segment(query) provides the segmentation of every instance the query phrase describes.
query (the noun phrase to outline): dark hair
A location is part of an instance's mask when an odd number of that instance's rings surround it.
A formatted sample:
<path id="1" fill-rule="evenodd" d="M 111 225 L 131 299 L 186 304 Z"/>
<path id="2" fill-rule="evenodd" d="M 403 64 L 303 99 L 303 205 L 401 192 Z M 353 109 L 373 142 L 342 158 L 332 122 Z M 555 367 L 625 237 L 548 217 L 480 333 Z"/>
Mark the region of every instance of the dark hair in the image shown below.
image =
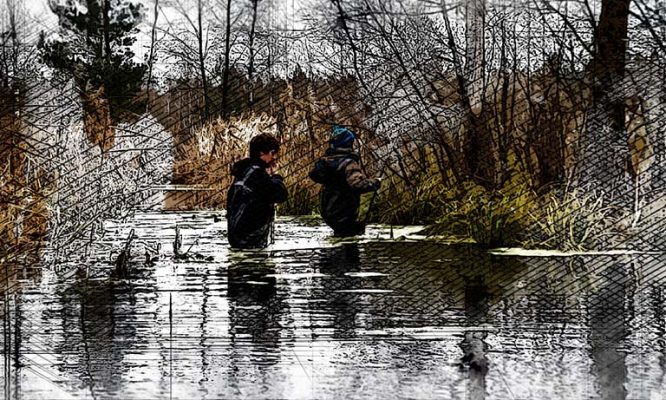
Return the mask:
<path id="1" fill-rule="evenodd" d="M 267 153 L 271 151 L 279 151 L 280 145 L 279 141 L 273 136 L 269 134 L 261 134 L 252 138 L 250 142 L 250 158 L 259 158 L 262 153 Z"/>

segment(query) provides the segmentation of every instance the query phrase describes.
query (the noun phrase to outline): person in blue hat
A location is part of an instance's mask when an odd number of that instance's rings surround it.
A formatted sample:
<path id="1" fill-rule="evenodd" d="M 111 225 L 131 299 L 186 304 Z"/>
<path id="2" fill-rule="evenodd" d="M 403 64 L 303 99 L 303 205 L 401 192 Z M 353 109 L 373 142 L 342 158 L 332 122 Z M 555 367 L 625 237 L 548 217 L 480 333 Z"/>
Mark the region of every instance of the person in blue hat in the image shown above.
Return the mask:
<path id="1" fill-rule="evenodd" d="M 333 125 L 329 145 L 324 155 L 316 163 L 309 176 L 314 182 L 322 185 L 320 196 L 320 212 L 326 224 L 332 228 L 336 237 L 345 237 L 363 234 L 365 230 L 365 224 L 358 220 L 358 215 L 361 194 L 378 190 L 381 184 L 380 180 L 375 178 L 368 178 L 361 168 L 360 156 L 352 150 L 356 136 L 354 132 L 344 126 Z"/>

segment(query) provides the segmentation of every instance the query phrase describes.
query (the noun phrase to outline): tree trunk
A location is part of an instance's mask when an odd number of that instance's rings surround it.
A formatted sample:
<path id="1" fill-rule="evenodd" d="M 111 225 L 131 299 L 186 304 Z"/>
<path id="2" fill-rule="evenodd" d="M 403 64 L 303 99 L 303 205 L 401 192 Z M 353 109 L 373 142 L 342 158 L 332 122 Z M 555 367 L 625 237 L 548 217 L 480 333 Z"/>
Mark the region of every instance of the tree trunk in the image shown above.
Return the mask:
<path id="1" fill-rule="evenodd" d="M 156 31 L 158 16 L 159 0 L 155 0 L 154 13 L 153 12 L 154 18 L 151 30 L 151 42 L 148 63 L 149 68 L 148 72 L 147 85 L 147 89 L 149 92 L 152 84 L 152 78 L 154 61 L 155 49 L 156 35 Z"/>
<path id="2" fill-rule="evenodd" d="M 484 31 L 485 9 L 484 0 L 468 0 L 466 4 L 465 11 L 466 42 L 465 61 L 465 75 L 467 78 L 466 86 L 470 109 L 477 116 L 481 113 L 482 107 L 484 80 Z"/>
<path id="3" fill-rule="evenodd" d="M 251 0 L 252 4 L 252 19 L 251 26 L 249 34 L 249 52 L 248 75 L 248 84 L 249 88 L 248 93 L 248 104 L 250 108 L 253 106 L 254 102 L 253 79 L 254 71 L 254 57 L 255 59 L 254 50 L 254 45 L 255 33 L 257 17 L 257 9 L 259 0 Z"/>
<path id="4" fill-rule="evenodd" d="M 592 77 L 592 106 L 588 113 L 588 123 L 581 145 L 582 167 L 579 173 L 579 184 L 588 185 L 612 192 L 617 200 L 625 197 L 624 183 L 624 162 L 627 152 L 627 140 L 624 125 L 624 91 L 622 87 L 624 80 L 629 8 L 630 0 L 603 0 L 599 23 L 595 32 L 595 52 L 591 67 Z"/>
<path id="5" fill-rule="evenodd" d="M 466 38 L 465 65 L 464 73 L 465 79 L 462 98 L 468 111 L 468 117 L 464 150 L 465 158 L 469 167 L 471 176 L 477 183 L 489 189 L 497 188 L 500 183 L 500 165 L 497 144 L 492 130 L 486 121 L 487 115 L 483 114 L 484 90 L 484 36 L 485 0 L 469 0 L 466 5 L 465 12 Z"/>
<path id="6" fill-rule="evenodd" d="M 108 67 L 111 62 L 111 56 L 110 33 L 110 24 L 109 17 L 110 5 L 109 0 L 104 0 L 103 5 L 102 15 L 103 21 L 103 28 L 104 50 L 104 56 L 105 66 Z"/>
<path id="7" fill-rule="evenodd" d="M 204 121 L 208 120 L 209 114 L 209 100 L 207 80 L 205 65 L 203 43 L 202 18 L 202 4 L 201 0 L 198 0 L 197 6 L 198 14 L 198 30 L 197 34 L 198 46 L 198 51 L 199 65 L 202 82 L 203 91 L 204 109 L 203 119 Z"/>
<path id="8" fill-rule="evenodd" d="M 231 28 L 231 0 L 227 0 L 226 11 L 226 32 L 225 43 L 223 79 L 222 98 L 222 114 L 225 118 L 229 116 L 229 107 L 228 103 L 229 91 L 230 60 Z"/>

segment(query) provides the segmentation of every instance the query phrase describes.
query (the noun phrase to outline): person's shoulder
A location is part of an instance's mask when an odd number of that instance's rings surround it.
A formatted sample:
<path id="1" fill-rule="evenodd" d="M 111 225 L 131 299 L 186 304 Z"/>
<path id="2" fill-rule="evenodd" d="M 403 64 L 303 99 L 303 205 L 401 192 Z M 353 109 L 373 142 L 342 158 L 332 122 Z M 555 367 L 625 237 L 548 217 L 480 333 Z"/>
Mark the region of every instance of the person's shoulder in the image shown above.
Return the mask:
<path id="1" fill-rule="evenodd" d="M 324 158 L 337 159 L 345 159 L 350 158 L 356 160 L 360 160 L 360 156 L 350 148 L 336 148 L 334 149 L 329 149 L 325 154 Z"/>
<path id="2" fill-rule="evenodd" d="M 231 168 L 232 175 L 236 176 L 240 176 L 246 173 L 246 172 L 252 165 L 253 164 L 251 159 L 250 158 L 246 158 L 241 160 L 234 163 Z"/>
<path id="3" fill-rule="evenodd" d="M 349 152 L 344 155 L 343 159 L 347 165 L 348 164 L 359 163 L 360 161 L 360 157 L 357 153 L 351 152 Z"/>
<path id="4" fill-rule="evenodd" d="M 343 148 L 339 149 L 338 154 L 342 157 L 352 159 L 355 161 L 359 161 L 360 159 L 360 155 L 356 152 L 354 151 L 350 148 Z"/>

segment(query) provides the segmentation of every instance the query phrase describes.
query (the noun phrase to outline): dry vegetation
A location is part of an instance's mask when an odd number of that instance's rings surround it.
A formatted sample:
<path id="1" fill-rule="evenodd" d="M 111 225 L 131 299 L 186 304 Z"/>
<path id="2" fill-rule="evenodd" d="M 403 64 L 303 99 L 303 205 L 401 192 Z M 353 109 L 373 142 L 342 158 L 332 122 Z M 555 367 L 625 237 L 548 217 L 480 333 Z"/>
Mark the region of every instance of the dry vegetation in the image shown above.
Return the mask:
<path id="1" fill-rule="evenodd" d="M 464 135 L 465 125 L 451 124 L 451 120 L 438 120 L 436 139 L 418 143 L 411 139 L 433 136 L 428 130 L 400 132 L 397 139 L 388 140 L 367 128 L 367 123 L 359 117 L 367 107 L 360 99 L 359 88 L 348 81 L 322 83 L 302 76 L 279 85 L 280 91 L 271 90 L 271 109 L 260 111 L 261 107 L 232 116 L 227 120 L 220 118 L 191 129 L 187 140 L 177 146 L 174 174 L 176 182 L 210 188 L 210 192 L 195 192 L 169 204 L 172 209 L 224 208 L 227 188 L 231 181 L 230 165 L 247 156 L 247 143 L 252 136 L 264 132 L 276 135 L 281 141 L 280 173 L 284 175 L 290 191 L 290 200 L 278 210 L 283 214 L 309 214 L 317 211 L 318 187 L 307 179 L 307 172 L 325 147 L 331 123 L 341 121 L 354 127 L 362 135 L 361 150 L 369 174 L 384 173 L 387 178 L 371 212 L 371 220 L 384 223 L 430 225 L 428 233 L 471 238 L 486 246 L 521 244 L 531 247 L 574 249 L 592 248 L 602 243 L 599 239 L 621 214 L 607 212 L 607 203 L 595 195 L 563 190 L 576 174 L 579 136 L 585 127 L 585 109 L 590 103 L 589 89 L 576 77 L 559 76 L 557 71 L 547 70 L 528 79 L 523 75 L 509 76 L 505 87 L 499 77 L 490 84 L 483 112 L 484 127 L 495 145 L 491 151 L 493 168 L 501 177 L 497 186 L 489 187 L 463 173 L 456 161 L 464 149 L 455 139 Z M 628 146 L 631 162 L 645 170 L 646 144 L 638 139 L 646 135 L 631 126 L 644 126 L 642 111 L 633 106 L 626 122 L 641 148 Z M 457 101 L 454 92 L 441 89 L 438 100 L 429 105 L 436 109 L 452 109 Z M 590 227 L 567 227 L 572 221 L 589 221 Z M 439 82 L 439 88 L 452 88 L 453 82 Z M 333 99 L 329 93 L 338 93 L 339 99 Z"/>
<path id="2" fill-rule="evenodd" d="M 23 126 L 17 126 L 16 119 L 5 115 L 3 126 L 1 133 L 5 139 L 1 154 L 3 159 L 8 161 L 1 177 L 0 194 L 3 207 L 0 229 L 4 256 L 8 259 L 25 256 L 28 245 L 35 249 L 46 239 L 51 243 L 46 259 L 73 261 L 73 254 L 86 258 L 86 243 L 96 239 L 102 234 L 101 224 L 104 219 L 128 217 L 136 209 L 158 207 L 162 204 L 150 204 L 154 199 L 149 187 L 170 182 L 173 161 L 171 136 L 152 116 L 144 116 L 131 124 L 126 123 L 115 126 L 113 143 L 90 141 L 91 121 L 83 119 L 80 113 L 71 113 L 71 99 L 77 98 L 70 87 L 56 88 L 44 92 L 45 83 L 36 99 L 31 92 L 26 94 L 32 108 L 30 114 L 25 117 Z"/>
<path id="3" fill-rule="evenodd" d="M 574 47 L 592 47 L 603 33 L 615 40 L 615 32 L 591 31 L 584 20 L 561 21 L 560 30 L 585 43 L 566 44 L 552 35 L 542 38 L 550 47 L 537 48 L 532 34 L 518 35 L 519 28 L 548 24 L 538 10 L 487 9 L 489 20 L 500 22 L 478 37 L 466 26 L 452 26 L 446 11 L 441 18 L 395 16 L 383 2 L 338 3 L 338 9 L 313 16 L 315 26 L 293 35 L 303 57 L 290 68 L 287 48 L 271 47 L 280 40 L 266 29 L 237 54 L 256 55 L 249 65 L 228 63 L 233 39 L 242 42 L 250 32 L 230 32 L 225 50 L 203 47 L 203 35 L 189 35 L 200 43 L 184 43 L 186 52 L 170 54 L 178 68 L 161 93 L 148 83 L 140 95 L 110 96 L 112 81 L 102 79 L 89 90 L 81 65 L 63 65 L 68 79 L 50 82 L 55 88 L 16 96 L 13 88 L 0 91 L 0 203 L 0 242 L 4 255 L 39 244 L 49 237 L 58 258 L 73 252 L 80 241 L 94 240 L 105 218 L 126 216 L 139 206 L 150 206 L 150 186 L 165 184 L 193 186 L 202 190 L 170 195 L 165 207 L 174 210 L 224 208 L 232 163 L 247 156 L 249 138 L 263 132 L 274 134 L 282 143 L 279 172 L 285 176 L 291 199 L 278 208 L 281 215 L 316 213 L 319 187 L 308 180 L 307 173 L 326 147 L 331 123 L 348 125 L 360 135 L 359 148 L 368 174 L 387 178 L 369 213 L 373 221 L 397 224 L 426 224 L 431 234 L 469 237 L 486 246 L 514 244 L 575 250 L 603 246 L 620 221 L 637 221 L 645 204 L 655 204 L 664 193 L 656 180 L 663 179 L 666 146 L 659 134 L 662 130 L 663 61 L 627 56 L 626 73 L 603 98 L 591 83 L 609 75 L 602 63 L 588 64 L 595 54 L 575 53 Z M 593 121 L 595 104 L 619 103 L 625 114 L 624 136 L 597 143 L 609 130 Z M 615 171 L 611 181 L 623 195 L 604 193 L 605 187 L 591 189 L 580 181 L 587 169 Z M 481 84 L 469 81 L 480 72 L 468 70 L 468 65 L 488 61 Z M 488 54 L 455 53 L 481 39 Z M 329 68 L 329 75 L 302 71 L 311 63 Z M 205 64 L 208 53 L 225 59 L 225 66 Z M 98 59 L 107 69 L 87 71 L 106 79 L 111 65 Z M 615 156 L 594 164 L 596 153 Z M 131 88 L 142 82 L 138 65 Z M 111 104 L 129 106 L 122 116 Z M 34 87 L 48 87 L 33 74 Z M 619 67 L 617 53 L 605 55 Z M 143 116 L 133 112 L 148 103 Z M 353 15 L 383 16 L 356 20 Z M 270 72 L 284 68 L 282 77 Z"/>
<path id="4" fill-rule="evenodd" d="M 0 263 L 8 262 L 14 254 L 36 258 L 37 252 L 45 238 L 48 224 L 48 217 L 47 204 L 44 198 L 44 194 L 49 188 L 44 186 L 44 170 L 38 167 L 28 151 L 27 146 L 21 135 L 21 122 L 14 113 L 5 112 L 0 115 L 0 156 L 2 168 L 0 175 Z M 13 108 L 6 104 L 0 104 L 0 110 L 9 110 Z"/>
<path id="5" fill-rule="evenodd" d="M 90 135 L 93 131 L 106 132 L 107 125 L 96 126 L 90 118 L 75 119 L 67 127 L 57 124 L 58 116 L 51 116 L 51 133 L 29 133 L 40 142 L 41 157 L 33 160 L 20 140 L 2 151 L 7 162 L 2 178 L 3 223 L 1 233 L 5 250 L 43 241 L 48 230 L 50 240 L 62 247 L 99 235 L 101 219 L 123 216 L 151 197 L 140 188 L 168 182 L 207 188 L 167 202 L 167 209 L 224 208 L 227 189 L 231 181 L 230 165 L 247 156 L 248 139 L 261 132 L 272 133 L 281 140 L 280 170 L 290 190 L 290 200 L 279 207 L 280 214 L 309 214 L 317 211 L 318 187 L 307 179 L 308 170 L 325 149 L 331 122 L 347 123 L 361 134 L 361 150 L 369 174 L 384 173 L 387 179 L 371 211 L 371 220 L 384 223 L 430 225 L 430 234 L 473 238 L 478 243 L 490 246 L 522 243 L 528 246 L 579 250 L 598 246 L 613 217 L 602 198 L 576 191 L 560 191 L 575 171 L 578 134 L 583 128 L 583 110 L 588 95 L 583 85 L 544 73 L 528 82 L 524 76 L 513 77 L 506 91 L 492 90 L 484 109 L 487 131 L 502 145 L 491 152 L 503 175 L 500 186 L 489 188 L 461 174 L 447 150 L 463 151 L 455 139 L 462 133 L 449 123 L 438 124 L 439 141 L 413 142 L 409 138 L 427 133 L 410 131 L 399 140 L 385 140 L 368 128 L 363 118 L 366 107 L 359 99 L 358 87 L 350 80 L 322 82 L 302 76 L 277 84 L 270 89 L 270 101 L 226 118 L 218 117 L 203 124 L 192 123 L 188 130 L 182 120 L 196 121 L 198 108 L 177 108 L 183 119 L 167 122 L 173 113 L 164 112 L 156 119 L 146 115 L 133 125 L 125 124 L 115 128 L 111 143 Z M 629 172 L 646 170 L 650 148 L 645 139 L 642 110 L 634 106 L 626 121 L 632 132 Z M 16 140 L 16 132 L 27 132 L 14 117 L 4 115 L 2 134 Z M 452 105 L 434 101 L 430 106 L 447 108 Z M 440 97 L 456 103 L 453 93 Z M 62 164 L 52 160 L 69 160 Z"/>

